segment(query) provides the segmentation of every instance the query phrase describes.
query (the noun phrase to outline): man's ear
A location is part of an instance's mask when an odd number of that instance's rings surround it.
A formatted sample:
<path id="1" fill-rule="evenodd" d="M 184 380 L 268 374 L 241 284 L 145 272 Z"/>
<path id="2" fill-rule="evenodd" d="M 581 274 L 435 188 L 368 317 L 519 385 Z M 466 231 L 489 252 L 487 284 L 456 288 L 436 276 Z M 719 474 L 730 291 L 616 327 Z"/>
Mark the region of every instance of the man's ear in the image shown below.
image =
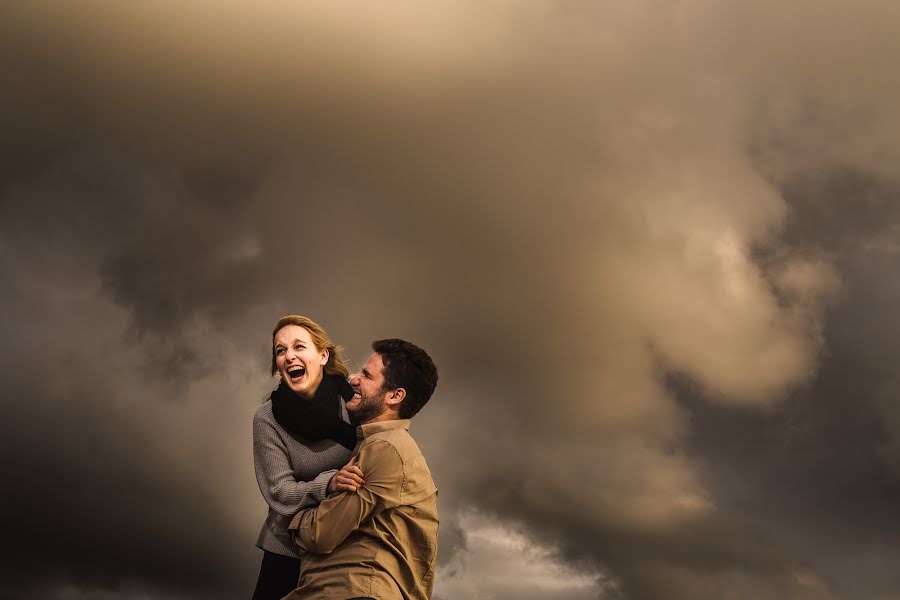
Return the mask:
<path id="1" fill-rule="evenodd" d="M 392 408 L 399 408 L 399 406 L 406 397 L 406 390 L 403 388 L 397 388 L 389 393 L 386 399 L 385 398 L 385 403 Z"/>

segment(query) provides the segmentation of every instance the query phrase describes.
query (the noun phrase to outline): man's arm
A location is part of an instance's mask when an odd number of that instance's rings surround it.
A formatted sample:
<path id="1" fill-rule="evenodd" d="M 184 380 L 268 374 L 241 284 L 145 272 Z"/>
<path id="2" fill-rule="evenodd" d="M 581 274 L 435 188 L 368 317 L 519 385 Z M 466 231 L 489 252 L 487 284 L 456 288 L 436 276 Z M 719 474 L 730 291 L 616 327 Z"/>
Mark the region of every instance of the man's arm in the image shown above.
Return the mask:
<path id="1" fill-rule="evenodd" d="M 309 552 L 324 554 L 330 553 L 364 522 L 386 509 L 398 506 L 400 502 L 400 493 L 404 475 L 402 462 L 396 449 L 387 441 L 377 440 L 360 447 L 357 463 L 366 474 L 365 485 L 355 493 L 342 493 L 330 496 L 316 507 L 302 510 L 295 516 L 289 527 L 297 544 Z"/>

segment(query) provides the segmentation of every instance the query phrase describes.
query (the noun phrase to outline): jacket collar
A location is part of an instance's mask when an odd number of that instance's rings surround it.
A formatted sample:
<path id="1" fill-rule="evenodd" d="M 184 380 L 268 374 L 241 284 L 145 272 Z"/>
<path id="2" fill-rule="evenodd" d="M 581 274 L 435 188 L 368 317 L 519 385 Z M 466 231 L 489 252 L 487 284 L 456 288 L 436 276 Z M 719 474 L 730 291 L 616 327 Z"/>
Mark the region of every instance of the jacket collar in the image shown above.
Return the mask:
<path id="1" fill-rule="evenodd" d="M 389 431 L 396 429 L 402 429 L 409 430 L 411 423 L 411 419 L 399 419 L 395 420 L 382 421 L 364 424 L 359 426 L 357 430 L 357 439 L 361 440 L 378 433 Z"/>

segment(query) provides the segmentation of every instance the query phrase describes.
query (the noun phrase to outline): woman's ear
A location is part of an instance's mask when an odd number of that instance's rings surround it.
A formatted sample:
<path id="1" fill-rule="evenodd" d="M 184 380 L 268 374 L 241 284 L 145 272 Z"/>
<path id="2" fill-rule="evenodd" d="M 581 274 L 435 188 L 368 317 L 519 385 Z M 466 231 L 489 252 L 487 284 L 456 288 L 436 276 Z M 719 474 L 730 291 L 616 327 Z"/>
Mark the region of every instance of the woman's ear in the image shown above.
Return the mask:
<path id="1" fill-rule="evenodd" d="M 322 356 L 321 365 L 326 365 L 330 356 L 328 349 L 326 349 L 322 351 Z"/>

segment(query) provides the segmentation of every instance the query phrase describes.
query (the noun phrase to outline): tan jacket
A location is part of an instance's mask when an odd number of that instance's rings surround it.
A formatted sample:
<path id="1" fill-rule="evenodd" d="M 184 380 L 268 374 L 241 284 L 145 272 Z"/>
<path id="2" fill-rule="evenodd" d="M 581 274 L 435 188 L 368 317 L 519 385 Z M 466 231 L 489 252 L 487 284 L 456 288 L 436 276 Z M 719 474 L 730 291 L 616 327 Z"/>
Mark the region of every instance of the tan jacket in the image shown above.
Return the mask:
<path id="1" fill-rule="evenodd" d="M 394 420 L 363 425 L 358 430 L 357 463 L 364 473 L 365 486 L 356 493 L 339 493 L 331 495 L 317 507 L 300 511 L 288 526 L 301 549 L 301 573 L 298 588 L 284 599 L 298 600 L 307 598 L 342 600 L 358 596 L 367 596 L 381 600 L 427 600 L 431 598 L 436 560 L 438 526 L 437 491 L 421 451 L 409 433 L 410 420 Z"/>

